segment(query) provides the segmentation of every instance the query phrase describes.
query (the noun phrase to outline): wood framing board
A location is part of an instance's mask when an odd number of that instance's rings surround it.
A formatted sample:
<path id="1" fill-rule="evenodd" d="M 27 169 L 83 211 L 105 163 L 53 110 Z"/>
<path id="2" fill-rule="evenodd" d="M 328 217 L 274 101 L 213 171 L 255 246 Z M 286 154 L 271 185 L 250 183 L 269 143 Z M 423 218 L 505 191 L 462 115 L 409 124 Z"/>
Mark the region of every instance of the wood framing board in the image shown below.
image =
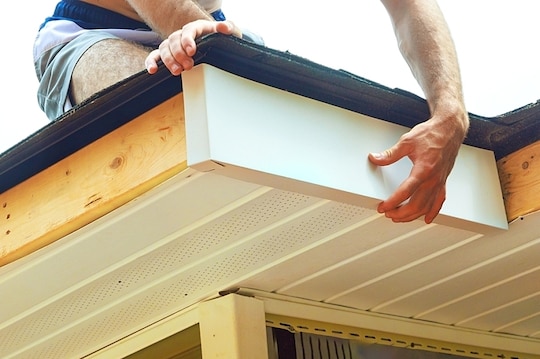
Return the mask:
<path id="1" fill-rule="evenodd" d="M 183 96 L 179 94 L 161 104 L 73 154 L 0 195 L 0 267 L 35 251 L 78 229 L 131 200 L 186 168 L 186 157 L 183 109 Z"/>
<path id="2" fill-rule="evenodd" d="M 506 209 L 508 220 L 512 221 L 524 216 L 540 210 L 540 140 L 515 152 L 501 159 L 497 162 Z"/>
<path id="3" fill-rule="evenodd" d="M 189 166 L 201 171 L 210 171 L 247 181 L 374 209 L 377 203 L 391 194 L 410 172 L 411 162 L 405 159 L 391 166 L 379 167 L 372 165 L 367 158 L 367 152 L 389 148 L 406 132 L 407 128 L 254 82 L 223 71 L 204 63 L 183 75 L 183 86 L 186 103 L 186 130 Z M 485 233 L 492 228 L 507 229 L 507 221 L 494 156 L 491 151 L 463 145 L 447 183 L 447 200 L 435 222 Z"/>

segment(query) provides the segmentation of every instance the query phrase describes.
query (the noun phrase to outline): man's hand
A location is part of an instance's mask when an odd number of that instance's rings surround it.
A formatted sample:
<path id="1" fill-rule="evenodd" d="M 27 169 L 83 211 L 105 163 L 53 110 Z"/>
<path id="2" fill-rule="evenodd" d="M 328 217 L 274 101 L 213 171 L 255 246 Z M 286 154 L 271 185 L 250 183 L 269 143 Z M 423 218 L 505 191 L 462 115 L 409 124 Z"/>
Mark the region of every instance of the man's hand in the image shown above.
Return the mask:
<path id="1" fill-rule="evenodd" d="M 379 155 L 369 154 L 369 160 L 378 165 L 388 165 L 406 156 L 413 162 L 413 167 L 409 176 L 390 197 L 378 206 L 378 211 L 384 214 L 395 222 L 406 222 L 425 216 L 425 223 L 431 223 L 441 209 L 446 197 L 446 180 L 451 171 L 461 144 L 469 128 L 469 120 L 463 99 L 461 77 L 454 44 L 445 20 L 436 0 L 381 0 L 389 13 L 393 25 L 400 50 L 425 95 L 432 117 L 427 121 L 416 126 L 401 138 L 396 145 Z"/>
<path id="2" fill-rule="evenodd" d="M 405 157 L 409 158 L 414 164 L 408 178 L 404 180 L 393 194 L 387 199 L 379 204 L 377 210 L 395 222 L 409 222 L 425 215 L 425 223 L 431 223 L 438 214 L 446 198 L 446 181 L 452 169 L 461 144 L 464 138 L 466 130 L 460 124 L 462 120 L 458 121 L 451 119 L 445 123 L 442 119 L 434 117 L 429 120 L 419 124 L 403 135 L 394 146 L 380 153 L 370 153 L 368 157 L 371 162 L 380 166 L 392 164 Z"/>
<path id="3" fill-rule="evenodd" d="M 190 70 L 194 64 L 193 57 L 196 52 L 196 39 L 204 35 L 215 33 L 221 33 L 227 35 L 233 35 L 241 38 L 242 34 L 241 30 L 235 26 L 233 22 L 229 21 L 218 22 L 209 20 L 197 20 L 187 24 L 180 30 L 174 32 L 160 44 L 159 48 L 151 52 L 146 59 L 145 64 L 147 71 L 151 74 L 157 73 L 158 67 L 158 62 L 160 59 L 173 75 L 177 76 L 186 70 Z"/>

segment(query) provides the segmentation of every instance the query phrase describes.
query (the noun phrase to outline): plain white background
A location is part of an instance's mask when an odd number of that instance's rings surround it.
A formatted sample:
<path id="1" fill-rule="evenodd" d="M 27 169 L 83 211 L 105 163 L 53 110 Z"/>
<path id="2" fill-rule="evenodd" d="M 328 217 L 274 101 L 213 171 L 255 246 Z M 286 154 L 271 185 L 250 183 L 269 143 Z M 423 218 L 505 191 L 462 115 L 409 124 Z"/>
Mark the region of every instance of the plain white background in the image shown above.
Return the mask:
<path id="1" fill-rule="evenodd" d="M 331 8 L 309 0 L 275 0 L 267 2 L 251 0 L 224 0 L 223 9 L 229 19 L 263 36 L 268 46 L 283 51 L 287 51 L 332 68 L 343 69 L 386 86 L 403 89 L 423 96 L 397 48 L 390 22 L 382 5 L 378 0 L 343 0 Z M 539 32 L 536 25 L 540 7 L 538 0 L 439 0 L 457 47 L 462 73 L 466 103 L 469 111 L 481 116 L 493 116 L 505 113 L 540 100 L 540 53 L 537 48 Z M 0 126 L 0 152 L 5 151 L 49 123 L 38 107 L 35 94 L 37 86 L 32 59 L 32 44 L 39 25 L 53 10 L 57 0 L 34 0 L 30 2 L 9 1 L 5 5 L 4 21 L 0 24 L 4 49 L 0 58 L 3 71 L 3 93 L 0 98 L 2 111 Z"/>

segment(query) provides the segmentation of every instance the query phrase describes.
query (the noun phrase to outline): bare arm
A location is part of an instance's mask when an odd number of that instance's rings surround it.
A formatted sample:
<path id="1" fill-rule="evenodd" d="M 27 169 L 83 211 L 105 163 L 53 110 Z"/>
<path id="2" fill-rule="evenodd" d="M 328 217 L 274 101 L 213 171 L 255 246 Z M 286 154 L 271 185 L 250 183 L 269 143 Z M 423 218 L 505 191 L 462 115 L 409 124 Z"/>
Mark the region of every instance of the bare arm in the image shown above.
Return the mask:
<path id="1" fill-rule="evenodd" d="M 425 94 L 431 113 L 431 118 L 415 127 L 401 138 L 396 145 L 378 154 L 370 154 L 369 159 L 377 165 L 387 165 L 407 156 L 414 164 L 409 176 L 390 197 L 379 205 L 378 211 L 397 222 L 406 222 L 425 215 L 425 223 L 430 223 L 439 212 L 446 197 L 446 180 L 451 171 L 461 144 L 467 132 L 469 121 L 463 99 L 461 79 L 455 48 L 445 20 L 435 0 L 381 0 L 386 8 L 392 21 L 400 50 Z"/>
<path id="2" fill-rule="evenodd" d="M 163 38 L 166 38 L 175 31 L 182 28 L 185 25 L 196 20 L 213 20 L 210 14 L 203 9 L 196 1 L 188 0 L 126 0 L 145 22 L 155 31 L 161 34 Z"/>
<path id="3" fill-rule="evenodd" d="M 461 77 L 455 49 L 448 27 L 438 6 L 435 1 L 417 0 L 382 0 L 391 18 L 400 50 L 424 92 L 432 113 L 437 113 L 439 105 L 443 105 L 441 111 L 452 110 L 458 113 L 464 112 Z M 463 132 L 468 128 L 468 118 L 454 118 L 449 119 L 463 126 Z"/>

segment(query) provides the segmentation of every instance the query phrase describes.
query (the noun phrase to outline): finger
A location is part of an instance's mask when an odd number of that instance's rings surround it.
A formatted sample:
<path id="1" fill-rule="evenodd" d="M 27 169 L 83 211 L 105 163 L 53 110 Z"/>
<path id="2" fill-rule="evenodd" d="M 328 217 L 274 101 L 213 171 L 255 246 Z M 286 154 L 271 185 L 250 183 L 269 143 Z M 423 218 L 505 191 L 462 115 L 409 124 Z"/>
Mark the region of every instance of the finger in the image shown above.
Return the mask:
<path id="1" fill-rule="evenodd" d="M 405 205 L 399 207 L 395 209 L 384 212 L 385 217 L 386 217 L 397 223 L 406 222 L 412 221 L 417 219 L 424 214 L 420 211 L 414 210 L 407 204 L 403 204 Z"/>
<path id="2" fill-rule="evenodd" d="M 385 213 L 385 216 L 390 219 L 395 223 L 401 223 L 410 222 L 416 220 L 422 216 L 422 214 L 414 213 L 406 215 L 408 216 L 398 215 L 394 213 Z"/>
<path id="3" fill-rule="evenodd" d="M 190 34 L 186 33 L 183 32 L 180 44 L 185 54 L 190 57 L 194 56 L 197 50 L 197 46 L 195 41 L 196 37 L 192 37 Z"/>
<path id="4" fill-rule="evenodd" d="M 151 74 L 155 74 L 158 70 L 158 62 L 160 58 L 159 50 L 156 49 L 151 52 L 150 53 L 145 60 L 145 67 L 148 73 Z"/>
<path id="5" fill-rule="evenodd" d="M 182 35 L 181 44 L 186 54 L 191 57 L 195 55 L 197 46 L 196 45 L 196 39 L 204 35 L 215 33 L 221 33 L 225 35 L 233 35 L 240 38 L 242 37 L 242 32 L 233 22 L 228 20 L 219 22 L 203 20 L 199 20 L 185 25 L 182 29 Z"/>
<path id="6" fill-rule="evenodd" d="M 415 219 L 427 212 L 431 197 L 431 191 L 424 188 L 422 188 L 422 182 L 417 177 L 413 175 L 414 168 L 410 176 L 400 185 L 388 199 L 380 203 L 377 210 L 381 213 L 385 213 L 386 216 L 396 221 L 404 221 L 411 218 Z"/>
<path id="7" fill-rule="evenodd" d="M 193 67 L 193 60 L 190 56 L 186 54 L 181 42 L 182 42 L 183 32 L 181 29 L 173 33 L 165 40 L 160 44 L 159 48 L 161 59 L 165 65 L 173 75 L 179 75 L 182 71 L 190 69 Z"/>
<path id="8" fill-rule="evenodd" d="M 395 209 L 385 212 L 385 217 L 392 219 L 392 221 L 397 223 L 413 221 L 423 216 L 427 211 L 429 204 L 417 199 L 412 198 L 412 200 L 400 206 Z"/>
<path id="9" fill-rule="evenodd" d="M 175 56 L 173 56 L 173 50 L 169 47 L 170 41 L 165 40 L 161 43 L 159 47 L 159 52 L 161 59 L 163 63 L 171 73 L 176 76 L 180 75 L 183 70 L 182 64 L 176 60 Z"/>
<path id="10" fill-rule="evenodd" d="M 413 194 L 417 191 L 421 184 L 421 181 L 417 177 L 413 175 L 414 171 L 414 167 L 413 170 L 407 179 L 405 179 L 393 193 L 385 200 L 379 204 L 377 209 L 379 213 L 384 213 L 402 206 L 403 203 L 413 196 Z"/>
<path id="11" fill-rule="evenodd" d="M 195 39 L 196 39 L 204 35 L 214 33 L 218 31 L 217 26 L 218 22 L 205 20 L 196 20 L 196 21 L 186 24 L 182 29 L 181 45 L 186 54 L 191 57 L 196 54 L 196 44 Z"/>
<path id="12" fill-rule="evenodd" d="M 186 35 L 192 39 L 195 39 L 203 35 L 217 32 L 216 26 L 219 22 L 208 20 L 196 20 L 187 24 L 182 27 L 182 33 Z"/>
<path id="13" fill-rule="evenodd" d="M 446 191 L 444 185 L 440 189 L 436 190 L 428 186 L 424 186 L 415 191 L 407 203 L 394 209 L 391 209 L 384 212 L 386 217 L 390 218 L 395 222 L 406 222 L 414 220 L 424 216 L 424 220 L 426 224 L 431 223 L 437 215 L 442 207 L 446 197 Z"/>
<path id="14" fill-rule="evenodd" d="M 391 210 L 384 212 L 385 217 L 390 218 L 394 222 L 399 223 L 412 221 L 417 219 L 424 215 L 425 211 L 416 207 L 411 204 L 407 203 L 403 205 Z"/>
<path id="15" fill-rule="evenodd" d="M 446 192 L 445 187 L 443 187 L 436 197 L 435 200 L 432 205 L 430 210 L 426 213 L 425 218 L 425 223 L 428 224 L 432 222 L 437 216 L 442 208 L 443 205 L 446 199 Z"/>

